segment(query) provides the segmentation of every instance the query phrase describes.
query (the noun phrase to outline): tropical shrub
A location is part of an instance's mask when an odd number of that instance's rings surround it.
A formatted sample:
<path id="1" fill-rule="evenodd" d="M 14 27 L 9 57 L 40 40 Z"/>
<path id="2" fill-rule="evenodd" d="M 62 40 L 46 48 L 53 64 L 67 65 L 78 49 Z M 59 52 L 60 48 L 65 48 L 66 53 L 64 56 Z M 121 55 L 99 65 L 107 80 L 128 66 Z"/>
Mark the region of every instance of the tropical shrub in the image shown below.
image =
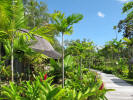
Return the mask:
<path id="1" fill-rule="evenodd" d="M 125 59 L 121 58 L 119 58 L 119 60 L 115 70 L 116 72 L 116 73 L 124 75 L 122 74 L 126 74 L 123 72 L 125 72 L 127 68 L 126 63 L 127 61 Z"/>
<path id="2" fill-rule="evenodd" d="M 66 79 L 65 84 L 65 86 L 71 89 L 75 89 L 73 90 L 79 93 L 81 93 L 80 99 L 72 99 L 75 100 L 97 100 L 101 98 L 101 99 L 105 99 L 106 98 L 105 95 L 106 92 L 110 90 L 108 90 L 102 87 L 101 89 L 101 83 L 103 86 L 103 84 L 98 74 L 94 72 L 89 72 L 89 70 L 85 68 L 83 68 L 84 72 L 83 74 L 82 72 L 82 79 L 80 79 L 80 75 L 75 70 L 71 72 L 68 72 L 69 76 L 68 74 L 68 79 Z"/>
<path id="3" fill-rule="evenodd" d="M 53 60 L 55 59 L 50 59 L 50 63 L 51 67 L 50 65 L 51 68 L 49 72 L 49 73 L 51 76 L 55 76 L 54 79 L 55 84 L 56 83 L 60 83 L 61 77 L 62 75 L 61 70 L 61 66 L 62 66 L 60 62 L 58 61 Z M 67 55 L 66 57 L 65 55 L 64 62 L 64 68 L 66 71 L 65 72 L 65 76 L 67 76 L 67 71 L 71 71 L 72 68 L 74 63 L 73 57 L 69 55 Z"/>
<path id="4" fill-rule="evenodd" d="M 53 100 L 54 97 L 58 94 L 61 89 L 61 87 L 54 87 L 54 85 L 51 85 L 51 78 L 48 78 L 46 81 L 47 76 L 46 75 L 48 74 L 45 74 L 44 77 L 45 78 L 41 80 L 42 77 L 41 76 L 37 76 L 35 77 L 35 81 L 31 82 L 31 81 L 24 82 L 19 85 L 14 84 L 16 83 L 11 82 L 10 81 L 9 86 L 2 86 L 2 90 L 1 92 L 2 96 L 1 99 L 17 100 Z"/>
<path id="5" fill-rule="evenodd" d="M 59 84 L 58 86 L 52 85 L 52 78 L 54 77 L 48 77 L 47 79 L 47 73 L 43 74 L 39 73 L 41 74 L 39 76 L 35 76 L 35 80 L 31 82 L 31 81 L 22 82 L 22 83 L 18 85 L 12 82 L 9 82 L 9 85 L 3 85 L 1 89 L 1 95 L 2 95 L 0 99 L 19 100 L 97 100 L 101 99 L 103 100 L 107 97 L 105 97 L 105 93 L 111 90 L 108 90 L 104 88 L 104 84 L 100 80 L 94 73 L 91 72 L 86 74 L 88 74 L 88 76 L 84 75 L 83 77 L 84 77 L 83 79 L 78 81 L 78 79 L 76 80 L 76 78 L 69 80 L 69 82 L 67 81 L 66 80 L 67 84 L 65 88 L 61 88 L 61 87 Z M 77 82 L 79 83 L 74 82 L 75 79 Z"/>
<path id="6" fill-rule="evenodd" d="M 8 80 L 12 78 L 10 77 L 11 75 L 11 66 L 6 66 L 4 65 L 0 67 L 0 77 L 1 81 L 5 81 L 3 80 L 8 81 L 10 81 Z"/>

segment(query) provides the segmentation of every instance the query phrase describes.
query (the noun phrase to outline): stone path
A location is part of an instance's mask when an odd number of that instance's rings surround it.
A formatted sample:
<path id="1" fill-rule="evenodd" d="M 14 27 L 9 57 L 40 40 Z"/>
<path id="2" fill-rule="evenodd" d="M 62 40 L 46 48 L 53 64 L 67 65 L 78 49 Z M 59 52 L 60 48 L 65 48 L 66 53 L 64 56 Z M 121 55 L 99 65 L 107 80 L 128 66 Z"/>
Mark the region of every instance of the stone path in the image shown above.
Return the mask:
<path id="1" fill-rule="evenodd" d="M 101 77 L 104 83 L 105 83 L 105 87 L 108 89 L 115 89 L 115 91 L 111 91 L 106 94 L 106 96 L 108 99 L 109 100 L 133 100 L 133 85 L 131 85 L 127 83 L 123 80 L 122 80 L 119 78 L 111 74 L 106 74 L 99 71 L 93 70 L 94 71 L 98 72 L 99 75 L 101 75 Z"/>

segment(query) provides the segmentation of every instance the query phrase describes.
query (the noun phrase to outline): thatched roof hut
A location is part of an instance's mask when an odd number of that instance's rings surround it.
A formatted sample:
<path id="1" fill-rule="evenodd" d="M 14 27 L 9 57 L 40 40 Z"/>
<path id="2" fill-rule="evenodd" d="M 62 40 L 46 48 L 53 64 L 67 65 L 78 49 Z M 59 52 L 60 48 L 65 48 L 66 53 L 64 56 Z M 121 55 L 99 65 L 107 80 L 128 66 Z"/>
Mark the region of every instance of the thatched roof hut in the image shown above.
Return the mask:
<path id="1" fill-rule="evenodd" d="M 59 59 L 61 56 L 61 54 L 60 54 L 56 51 L 54 49 L 50 43 L 51 42 L 49 42 L 45 39 L 40 36 L 36 36 L 35 34 L 34 38 L 35 36 L 36 42 L 29 47 L 31 48 L 35 51 L 39 52 L 47 56 L 55 59 Z M 29 31 L 30 30 L 22 29 L 19 31 L 23 32 L 28 33 Z M 34 40 L 30 41 L 33 42 L 34 42 Z"/>

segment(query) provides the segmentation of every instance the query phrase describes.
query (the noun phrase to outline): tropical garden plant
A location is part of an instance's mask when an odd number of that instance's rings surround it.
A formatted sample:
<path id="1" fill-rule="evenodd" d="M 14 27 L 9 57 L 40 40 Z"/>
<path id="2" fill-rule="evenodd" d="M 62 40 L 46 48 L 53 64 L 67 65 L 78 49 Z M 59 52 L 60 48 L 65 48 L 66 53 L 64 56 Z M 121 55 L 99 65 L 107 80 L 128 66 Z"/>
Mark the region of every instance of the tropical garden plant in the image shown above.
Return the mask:
<path id="1" fill-rule="evenodd" d="M 73 30 L 73 24 L 79 22 L 81 19 L 82 21 L 83 15 L 81 14 L 73 14 L 67 17 L 66 17 L 64 13 L 62 13 L 59 11 L 55 12 L 57 13 L 52 14 L 52 16 L 54 23 L 55 28 L 56 26 L 57 31 L 61 33 L 62 35 L 62 86 L 64 89 L 64 36 L 65 34 L 70 35 L 72 34 Z"/>
<path id="2" fill-rule="evenodd" d="M 39 76 L 35 76 L 35 80 L 31 82 L 32 81 L 22 82 L 22 83 L 18 85 L 12 82 L 9 83 L 9 85 L 6 85 L 2 86 L 1 95 L 2 95 L 0 99 L 20 100 L 55 100 L 67 100 L 65 99 L 74 100 L 91 100 L 102 99 L 102 100 L 106 99 L 105 94 L 108 91 L 113 91 L 109 89 L 105 89 L 104 86 L 100 81 L 98 76 L 94 76 L 96 75 L 93 73 L 88 74 L 93 76 L 94 77 L 89 76 L 85 78 L 89 78 L 89 80 L 84 79 L 83 80 L 82 86 L 84 86 L 84 88 L 80 87 L 81 88 L 77 88 L 77 86 L 78 85 L 80 86 L 81 84 L 77 84 L 76 86 L 75 81 L 71 80 L 72 84 L 68 83 L 71 86 L 66 86 L 63 88 L 61 88 L 60 84 L 59 86 L 55 86 L 51 84 L 52 82 L 52 77 L 48 77 L 47 74 L 48 73 L 43 74 L 39 73 L 41 74 Z M 76 76 L 75 74 L 75 78 L 76 80 Z M 88 82 L 89 81 L 89 84 L 87 84 Z M 75 85 L 71 85 L 73 84 L 75 84 Z"/>
<path id="3" fill-rule="evenodd" d="M 14 81 L 13 68 L 13 58 L 14 60 L 13 53 L 13 48 L 14 40 L 16 36 L 17 32 L 18 29 L 23 27 L 24 23 L 23 6 L 23 4 L 21 0 L 17 0 L 9 1 L 10 2 L 6 1 L 2 0 L 3 1 L 0 1 L 2 10 L 1 11 L 2 16 L 0 17 L 2 17 L 0 23 L 1 21 L 2 26 L 1 24 L 2 27 L 0 28 L 1 30 L 1 34 L 4 34 L 4 36 L 6 35 L 6 38 L 4 37 L 6 39 L 8 39 L 9 40 L 11 44 L 10 43 L 11 47 L 11 63 L 12 77 L 12 81 Z"/>

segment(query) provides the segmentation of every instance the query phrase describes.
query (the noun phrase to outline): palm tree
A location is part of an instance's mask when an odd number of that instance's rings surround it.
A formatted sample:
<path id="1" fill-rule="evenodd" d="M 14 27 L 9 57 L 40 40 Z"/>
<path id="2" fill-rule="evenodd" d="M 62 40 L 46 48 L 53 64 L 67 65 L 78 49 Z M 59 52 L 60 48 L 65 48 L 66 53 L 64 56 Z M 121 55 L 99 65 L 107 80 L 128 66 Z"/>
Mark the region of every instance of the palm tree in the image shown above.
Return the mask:
<path id="1" fill-rule="evenodd" d="M 13 43 L 17 33 L 17 30 L 23 27 L 24 23 L 24 16 L 23 5 L 22 0 L 11 0 L 5 1 L 7 0 L 1 0 L 0 3 L 0 5 L 1 3 L 0 8 L 2 8 L 2 10 L 0 10 L 0 26 L 1 34 L 7 37 L 5 38 L 8 39 L 10 41 L 11 45 L 11 65 L 12 77 L 12 81 L 14 81 L 13 68 L 13 61 L 14 57 L 13 56 Z"/>
<path id="2" fill-rule="evenodd" d="M 59 11 L 53 14 L 52 15 L 53 21 L 56 28 L 58 32 L 60 32 L 62 35 L 62 88 L 64 88 L 64 34 L 69 35 L 71 35 L 73 31 L 73 24 L 79 22 L 81 19 L 82 21 L 83 15 L 81 14 L 73 14 L 70 16 L 67 17 L 63 14 L 65 13 L 62 13 Z"/>

